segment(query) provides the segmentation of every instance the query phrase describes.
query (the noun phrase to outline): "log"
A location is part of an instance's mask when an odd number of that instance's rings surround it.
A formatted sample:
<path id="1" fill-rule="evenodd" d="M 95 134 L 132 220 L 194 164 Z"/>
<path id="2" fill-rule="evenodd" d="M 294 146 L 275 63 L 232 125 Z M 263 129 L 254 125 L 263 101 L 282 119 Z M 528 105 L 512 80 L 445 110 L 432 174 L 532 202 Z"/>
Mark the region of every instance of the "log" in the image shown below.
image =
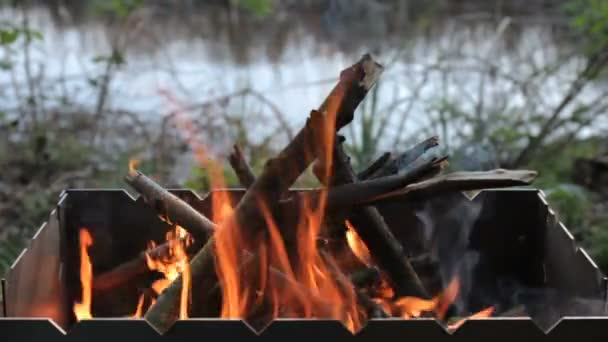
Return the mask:
<path id="1" fill-rule="evenodd" d="M 405 169 L 426 153 L 429 150 L 439 145 L 439 139 L 437 136 L 433 136 L 417 144 L 410 149 L 400 154 L 375 172 L 364 178 L 360 178 L 358 179 L 377 178 L 398 173 Z"/>
<path id="2" fill-rule="evenodd" d="M 145 202 L 153 208 L 162 216 L 170 222 L 178 224 L 189 232 L 195 240 L 201 242 L 206 240 L 216 229 L 216 225 L 202 214 L 187 203 L 165 189 L 141 172 L 130 168 L 124 180 L 130 185 L 143 197 Z"/>
<path id="3" fill-rule="evenodd" d="M 350 275 L 351 282 L 358 288 L 367 287 L 377 282 L 381 279 L 381 274 L 380 270 L 376 267 L 368 267 L 356 272 L 355 272 Z"/>
<path id="4" fill-rule="evenodd" d="M 386 318 L 390 316 L 374 301 L 365 293 L 358 288 L 366 285 L 371 282 L 377 281 L 380 277 L 380 271 L 375 267 L 370 267 L 350 276 L 350 280 L 341 275 L 339 268 L 335 263 L 327 261 L 329 257 L 327 253 L 320 253 L 328 265 L 330 271 L 338 281 L 341 287 L 345 288 L 352 283 L 358 302 L 372 318 Z M 311 299 L 313 303 L 321 304 L 323 301 L 304 287 L 270 265 L 268 271 L 272 277 L 299 293 Z M 378 169 L 388 161 L 391 155 L 390 153 L 386 153 L 369 167 L 366 172 L 371 174 Z M 242 158 L 242 154 L 237 151 L 237 155 L 233 167 L 236 171 L 237 166 L 241 170 L 251 170 L 248 163 Z M 255 180 L 255 174 L 245 171 L 243 179 L 251 181 L 249 182 L 241 180 L 242 185 L 247 189 Z M 246 268 L 249 263 L 254 259 L 253 255 L 249 253 L 249 257 L 239 269 L 240 270 Z M 218 294 L 221 289 L 221 284 L 218 282 L 212 291 Z M 316 198 L 311 200 L 315 201 L 318 199 L 318 192 Z M 238 147 L 235 144 L 235 151 Z M 332 188 L 330 191 L 337 190 Z"/>
<path id="5" fill-rule="evenodd" d="M 459 172 L 455 172 L 443 175 L 410 185 L 398 190 L 390 192 L 367 201 L 368 204 L 377 204 L 381 202 L 417 198 L 427 198 L 441 193 L 506 187 L 517 186 L 530 185 L 537 176 L 537 172 L 532 170 L 516 170 L 496 169 L 489 171 Z"/>
<path id="6" fill-rule="evenodd" d="M 153 259 L 161 259 L 169 254 L 170 247 L 168 242 L 165 242 L 152 249 L 152 250 L 140 253 L 137 257 L 123 263 L 119 265 L 111 270 L 96 276 L 93 280 L 93 290 L 98 291 L 102 291 L 115 288 L 125 284 L 139 276 L 150 271 L 147 264 L 146 253 Z M 183 239 L 184 243 L 187 239 Z"/>
<path id="7" fill-rule="evenodd" d="M 379 170 L 381 169 L 391 161 L 392 154 L 389 152 L 387 152 L 383 154 L 376 160 L 365 169 L 358 173 L 357 176 L 358 179 L 366 179 L 368 178 Z"/>
<path id="8" fill-rule="evenodd" d="M 365 293 L 353 285 L 352 281 L 343 274 L 336 263 L 333 257 L 326 252 L 327 251 L 320 251 L 320 255 L 324 261 L 330 273 L 340 287 L 342 292 L 353 291 L 359 305 L 361 305 L 373 318 L 385 318 L 389 316 L 384 310 Z"/>
<path id="9" fill-rule="evenodd" d="M 255 175 L 252 169 L 247 162 L 244 156 L 242 151 L 239 146 L 235 144 L 233 147 L 233 151 L 229 155 L 228 159 L 231 166 L 235 172 L 240 183 L 243 187 L 248 188 L 252 185 L 255 180 Z"/>
<path id="10" fill-rule="evenodd" d="M 431 299 L 429 295 L 409 261 L 403 247 L 394 236 L 385 222 L 381 214 L 373 206 L 365 206 L 349 211 L 346 215 L 356 231 L 369 250 L 372 257 L 378 266 L 385 271 L 398 297 L 407 296 L 412 296 L 427 299 Z M 350 163 L 350 159 L 344 150 L 341 142 L 333 145 L 332 176 L 328 183 L 332 186 L 353 183 L 358 181 L 355 173 Z M 322 158 L 316 163 L 314 171 L 318 178 L 323 174 L 327 174 L 327 165 L 322 164 Z"/>
<path id="11" fill-rule="evenodd" d="M 445 167 L 445 162 L 448 156 L 444 156 L 421 163 L 407 172 L 400 174 L 393 175 L 376 178 L 354 183 L 349 183 L 332 187 L 328 189 L 316 189 L 298 193 L 294 196 L 282 200 L 278 203 L 282 206 L 282 210 L 293 210 L 300 207 L 299 205 L 305 201 L 309 203 L 318 203 L 321 194 L 324 193 L 326 197 L 326 210 L 348 209 L 357 204 L 369 202 L 380 196 L 419 181 L 430 174 L 435 174 Z M 288 207 L 293 209 L 284 209 Z"/>
<path id="12" fill-rule="evenodd" d="M 519 170 L 515 171 L 509 170 L 498 170 L 479 172 L 464 172 L 450 173 L 423 181 L 411 182 L 417 178 L 416 174 L 424 176 L 420 171 L 430 166 L 421 164 L 411 171 L 400 175 L 387 176 L 333 187 L 328 190 L 320 189 L 312 189 L 280 201 L 284 208 L 298 208 L 298 203 L 306 199 L 312 202 L 317 201 L 322 192 L 326 191 L 328 209 L 333 211 L 350 208 L 363 204 L 376 204 L 388 201 L 400 201 L 409 198 L 423 199 L 449 192 L 478 190 L 530 185 L 535 177 L 535 171 Z M 442 157 L 429 163 L 435 167 L 428 170 L 432 171 L 441 168 Z"/>
<path id="13" fill-rule="evenodd" d="M 313 127 L 310 117 L 306 124 L 288 145 L 274 158 L 268 161 L 260 175 L 250 187 L 232 213 L 220 229 L 237 229 L 246 226 L 248 231 L 243 234 L 255 234 L 264 230 L 265 224 L 263 216 L 258 207 L 258 202 L 276 203 L 314 159 L 314 139 Z M 378 79 L 383 69 L 370 55 L 366 54 L 357 63 L 341 72 L 340 80 L 319 108 L 318 113 L 336 120 L 335 131 L 352 121 L 355 109 Z M 180 276 L 166 289 L 145 315 L 146 320 L 162 333 L 166 332 L 173 324 L 178 317 L 182 281 Z M 199 291 L 208 292 L 215 283 L 215 269 L 214 250 L 215 238 L 211 237 L 191 261 L 191 284 Z"/>
<path id="14" fill-rule="evenodd" d="M 432 159 L 418 165 L 406 173 L 387 176 L 359 182 L 350 183 L 330 188 L 327 193 L 327 203 L 328 209 L 343 208 L 352 206 L 352 204 L 369 202 L 365 199 L 372 199 L 406 186 L 413 183 L 430 174 L 434 174 L 438 172 L 443 168 L 448 157 L 445 156 Z"/>

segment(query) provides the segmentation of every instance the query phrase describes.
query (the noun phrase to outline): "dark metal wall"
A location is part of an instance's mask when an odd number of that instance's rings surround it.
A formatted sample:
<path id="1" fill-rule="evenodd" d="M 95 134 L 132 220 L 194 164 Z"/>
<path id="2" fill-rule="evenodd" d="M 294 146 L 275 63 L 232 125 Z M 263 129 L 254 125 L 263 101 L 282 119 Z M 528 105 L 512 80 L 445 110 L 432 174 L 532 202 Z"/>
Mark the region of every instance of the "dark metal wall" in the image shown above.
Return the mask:
<path id="1" fill-rule="evenodd" d="M 479 310 L 497 302 L 511 305 L 512 295 L 498 279 L 509 279 L 526 288 L 555 288 L 560 294 L 606 299 L 606 282 L 604 276 L 583 251 L 576 249 L 574 240 L 549 209 L 537 190 L 492 190 L 482 192 L 471 201 L 460 193 L 447 195 L 429 200 L 420 200 L 382 205 L 379 209 L 398 239 L 415 254 L 429 248 L 425 244 L 430 234 L 434 244 L 460 246 L 456 253 L 476 252 L 480 256 L 471 273 L 469 302 L 465 304 L 472 310 Z M 51 317 L 65 330 L 74 323 L 70 308 L 80 294 L 78 242 L 78 229 L 84 227 L 91 231 L 95 242 L 90 251 L 95 273 L 101 273 L 137 256 L 150 240 L 162 242 L 168 226 L 140 199 L 135 200 L 122 190 L 71 190 L 66 192 L 58 207 L 26 252 L 7 275 L 7 303 L 9 317 Z M 98 294 L 104 300 L 94 300 L 93 310 L 96 317 L 114 317 L 129 316 L 136 306 L 138 288 L 150 281 L 147 275 L 110 295 Z M 202 212 L 209 212 L 211 203 L 208 197 L 202 199 L 188 189 L 172 191 Z M 562 315 L 558 312 L 556 318 L 552 317 L 542 326 L 546 329 L 554 324 Z M 236 202 L 243 193 L 242 189 L 229 192 Z M 53 311 L 43 312 L 35 308 L 45 302 Z M 465 229 L 470 232 L 464 238 L 458 234 Z M 49 292 L 47 283 L 52 284 L 53 293 Z M 465 220 L 462 213 L 473 213 Z M 431 218 L 431 222 L 425 221 L 424 217 Z"/>

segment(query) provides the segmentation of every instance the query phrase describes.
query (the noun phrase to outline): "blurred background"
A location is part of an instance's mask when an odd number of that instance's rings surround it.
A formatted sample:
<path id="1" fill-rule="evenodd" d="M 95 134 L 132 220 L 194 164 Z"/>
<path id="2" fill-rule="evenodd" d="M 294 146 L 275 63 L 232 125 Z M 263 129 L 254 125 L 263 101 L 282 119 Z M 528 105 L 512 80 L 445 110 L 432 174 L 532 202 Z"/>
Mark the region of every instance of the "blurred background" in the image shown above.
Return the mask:
<path id="1" fill-rule="evenodd" d="M 256 170 L 300 129 L 311 109 L 316 108 L 334 85 L 341 70 L 355 62 L 364 52 L 370 52 L 387 68 L 379 83 L 360 107 L 353 123 L 343 130 L 356 168 L 361 169 L 385 151 L 402 151 L 415 142 L 439 134 L 443 148 L 451 155 L 451 169 L 482 170 L 500 167 L 537 169 L 541 174 L 534 186 L 544 190 L 557 214 L 599 264 L 608 273 L 608 52 L 608 1 L 600 0 L 326 0 L 40 0 L 0 1 L 0 276 L 4 274 L 55 205 L 64 188 L 127 188 L 122 180 L 130 158 L 141 159 L 141 169 L 167 187 L 188 187 L 205 194 L 210 184 L 201 161 L 224 164 L 228 187 L 238 185 L 225 159 L 233 143 L 239 143 Z M 314 185 L 314 178 L 304 174 L 298 185 Z"/>

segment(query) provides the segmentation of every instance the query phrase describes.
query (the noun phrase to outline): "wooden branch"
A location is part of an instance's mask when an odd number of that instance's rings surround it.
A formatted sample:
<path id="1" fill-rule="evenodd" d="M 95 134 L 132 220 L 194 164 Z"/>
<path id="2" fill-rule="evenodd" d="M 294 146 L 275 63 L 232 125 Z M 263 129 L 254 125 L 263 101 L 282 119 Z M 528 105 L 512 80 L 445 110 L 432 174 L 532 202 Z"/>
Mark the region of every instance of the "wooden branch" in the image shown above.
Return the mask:
<path id="1" fill-rule="evenodd" d="M 405 169 L 429 150 L 439 145 L 439 139 L 436 135 L 417 144 L 410 149 L 400 154 L 374 173 L 370 174 L 369 178 L 377 178 L 393 174 L 396 174 Z"/>
<path id="2" fill-rule="evenodd" d="M 358 288 L 363 287 L 367 287 L 374 283 L 378 282 L 381 278 L 381 274 L 380 270 L 376 267 L 368 267 L 356 272 L 355 272 L 350 275 L 351 282 Z"/>
<path id="3" fill-rule="evenodd" d="M 170 254 L 170 247 L 168 242 L 159 245 L 152 250 L 140 253 L 137 257 L 121 264 L 111 270 L 96 276 L 93 280 L 93 290 L 98 291 L 102 291 L 112 289 L 125 284 L 137 277 L 150 271 L 148 267 L 146 253 L 151 258 L 155 260 L 162 259 Z M 186 238 L 181 240 L 185 242 Z"/>
<path id="4" fill-rule="evenodd" d="M 329 209 L 349 207 L 357 203 L 363 203 L 387 193 L 394 191 L 407 185 L 419 181 L 424 177 L 430 174 L 436 174 L 444 167 L 447 156 L 426 161 L 417 165 L 413 169 L 406 173 L 387 176 L 359 182 L 350 183 L 330 188 L 327 193 L 327 205 Z"/>
<path id="5" fill-rule="evenodd" d="M 288 145 L 277 156 L 266 163 L 263 172 L 259 175 L 220 229 L 239 229 L 246 226 L 247 232 L 239 232 L 245 235 L 244 241 L 249 241 L 247 234 L 257 234 L 265 229 L 265 221 L 258 207 L 260 200 L 269 203 L 276 203 L 314 159 L 314 130 L 310 117 L 306 124 Z M 366 54 L 357 63 L 341 72 L 340 80 L 320 107 L 318 112 L 325 116 L 335 118 L 337 130 L 352 121 L 354 110 L 363 99 L 369 90 L 376 82 L 383 68 Z M 166 332 L 173 324 L 178 317 L 182 281 L 180 276 L 166 289 L 145 315 L 146 320 L 161 332 Z M 207 291 L 215 285 L 214 250 L 215 238 L 211 237 L 191 261 L 191 283 L 199 291 Z"/>
<path id="6" fill-rule="evenodd" d="M 171 222 L 178 224 L 189 232 L 193 236 L 196 241 L 205 241 L 209 235 L 211 235 L 217 226 L 210 220 L 183 200 L 163 188 L 154 181 L 139 171 L 131 168 L 124 180 L 141 194 L 145 202 L 153 208 L 162 216 Z"/>
<path id="7" fill-rule="evenodd" d="M 443 175 L 420 182 L 406 186 L 405 188 L 390 192 L 372 199 L 368 204 L 375 204 L 385 201 L 391 201 L 422 197 L 427 198 L 442 193 L 449 192 L 475 190 L 527 185 L 531 184 L 537 175 L 537 171 L 527 170 L 515 170 L 495 169 L 497 170 L 473 172 L 456 172 Z"/>
<path id="8" fill-rule="evenodd" d="M 577 98 L 589 81 L 608 65 L 608 49 L 603 49 L 589 58 L 585 67 L 579 74 L 575 80 L 571 83 L 568 91 L 548 118 L 540 128 L 538 134 L 531 136 L 528 143 L 513 159 L 510 163 L 509 167 L 519 167 L 529 162 L 532 157 L 555 128 L 555 125 L 564 109 L 573 101 Z"/>
<path id="9" fill-rule="evenodd" d="M 321 250 L 320 255 L 327 267 L 329 272 L 336 281 L 342 292 L 346 292 L 353 291 L 359 305 L 361 305 L 372 317 L 383 318 L 389 317 L 389 315 L 375 302 L 365 293 L 354 286 L 351 280 L 342 273 L 334 258 L 325 251 Z"/>
<path id="10" fill-rule="evenodd" d="M 229 155 L 228 159 L 239 180 L 240 183 L 243 187 L 248 188 L 254 183 L 255 179 L 255 175 L 252 169 L 247 162 L 244 156 L 242 151 L 239 146 L 235 144 L 233 147 L 233 151 Z"/>
<path id="11" fill-rule="evenodd" d="M 390 162 L 392 155 L 390 152 L 385 152 L 387 153 L 382 154 L 378 159 L 368 166 L 368 167 L 357 174 L 357 178 L 360 179 L 366 179 L 368 178 L 379 170 L 383 168 L 386 164 Z"/>
<path id="12" fill-rule="evenodd" d="M 365 206 L 349 211 L 346 216 L 369 250 L 375 262 L 389 277 L 397 296 L 412 296 L 429 299 L 430 297 L 413 268 L 409 262 L 403 247 L 394 236 L 385 222 L 381 214 L 373 206 Z M 355 173 L 350 163 L 350 159 L 344 150 L 341 143 L 336 143 L 333 147 L 332 170 L 329 184 L 335 186 L 357 182 Z M 327 165 L 322 164 L 324 158 L 320 158 L 315 167 L 315 173 L 318 177 L 326 172 Z"/>
<path id="13" fill-rule="evenodd" d="M 330 210 L 343 209 L 348 209 L 356 204 L 367 203 L 380 196 L 396 190 L 412 183 L 420 181 L 426 176 L 435 174 L 445 167 L 447 156 L 443 156 L 420 163 L 407 172 L 358 182 L 334 186 L 326 190 L 325 189 L 309 190 L 305 192 L 298 193 L 294 196 L 284 199 L 279 202 L 283 210 L 288 210 L 284 208 L 299 208 L 301 203 L 308 200 L 308 203 L 318 203 L 321 193 L 325 192 L 326 198 L 326 209 Z"/>

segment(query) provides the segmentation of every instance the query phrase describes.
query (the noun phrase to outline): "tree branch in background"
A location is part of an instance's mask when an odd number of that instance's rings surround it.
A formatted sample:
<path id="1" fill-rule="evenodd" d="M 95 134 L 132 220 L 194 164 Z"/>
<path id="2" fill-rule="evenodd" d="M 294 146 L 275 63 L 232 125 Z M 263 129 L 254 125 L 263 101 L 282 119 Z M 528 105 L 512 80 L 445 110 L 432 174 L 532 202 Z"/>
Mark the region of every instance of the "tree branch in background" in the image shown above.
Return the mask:
<path id="1" fill-rule="evenodd" d="M 525 146 L 513 160 L 510 165 L 511 168 L 516 168 L 525 165 L 533 156 L 542 145 L 546 137 L 551 133 L 561 114 L 566 107 L 580 94 L 583 89 L 608 63 L 608 50 L 600 52 L 589 59 L 585 68 L 578 76 L 576 80 L 571 85 L 569 90 L 561 101 L 541 128 L 539 133 L 531 138 L 527 146 Z"/>

